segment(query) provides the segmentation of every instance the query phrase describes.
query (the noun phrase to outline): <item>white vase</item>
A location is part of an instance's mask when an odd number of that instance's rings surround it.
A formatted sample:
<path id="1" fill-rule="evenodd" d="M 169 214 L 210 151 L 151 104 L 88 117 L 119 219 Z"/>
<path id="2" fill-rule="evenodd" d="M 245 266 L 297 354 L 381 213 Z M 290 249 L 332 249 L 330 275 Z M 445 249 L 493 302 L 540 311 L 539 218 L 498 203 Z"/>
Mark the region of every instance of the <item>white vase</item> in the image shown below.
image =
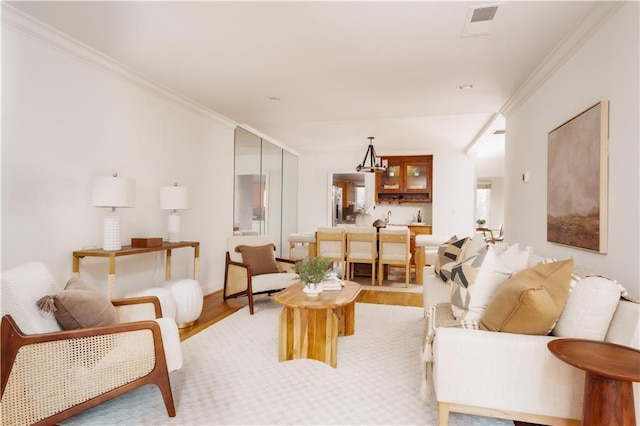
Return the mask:
<path id="1" fill-rule="evenodd" d="M 321 282 L 319 283 L 309 283 L 305 286 L 303 286 L 303 292 L 312 297 L 315 297 L 322 293 L 323 289 L 323 283 Z"/>
<path id="2" fill-rule="evenodd" d="M 372 226 L 373 221 L 372 220 L 372 216 L 369 214 L 358 213 L 356 216 L 355 221 L 355 225 L 358 226 Z"/>

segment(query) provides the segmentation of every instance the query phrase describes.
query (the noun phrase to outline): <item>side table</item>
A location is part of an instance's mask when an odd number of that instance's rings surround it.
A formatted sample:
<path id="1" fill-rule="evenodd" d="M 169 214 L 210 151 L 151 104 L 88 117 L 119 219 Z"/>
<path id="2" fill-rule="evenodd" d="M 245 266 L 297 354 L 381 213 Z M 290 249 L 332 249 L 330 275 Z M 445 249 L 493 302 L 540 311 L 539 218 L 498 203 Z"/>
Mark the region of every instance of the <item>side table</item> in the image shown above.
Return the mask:
<path id="1" fill-rule="evenodd" d="M 582 425 L 636 425 L 632 382 L 640 382 L 640 351 L 630 347 L 605 342 L 581 339 L 558 339 L 549 342 L 547 346 L 551 353 L 561 360 L 573 366 L 586 371 L 586 377 L 584 391 Z"/>
<path id="2" fill-rule="evenodd" d="M 115 275 L 115 260 L 117 257 L 148 253 L 162 251 L 166 251 L 166 259 L 165 272 L 166 280 L 171 280 L 171 255 L 173 249 L 188 247 L 194 247 L 194 264 L 193 279 L 199 281 L 199 242 L 184 242 L 174 243 L 165 242 L 160 246 L 152 247 L 136 248 L 129 245 L 123 246 L 121 250 L 115 251 L 106 251 L 102 249 L 93 249 L 73 251 L 73 276 L 79 277 L 80 273 L 80 259 L 87 257 L 106 257 L 109 259 L 108 282 L 108 295 L 110 299 L 116 298 Z"/>

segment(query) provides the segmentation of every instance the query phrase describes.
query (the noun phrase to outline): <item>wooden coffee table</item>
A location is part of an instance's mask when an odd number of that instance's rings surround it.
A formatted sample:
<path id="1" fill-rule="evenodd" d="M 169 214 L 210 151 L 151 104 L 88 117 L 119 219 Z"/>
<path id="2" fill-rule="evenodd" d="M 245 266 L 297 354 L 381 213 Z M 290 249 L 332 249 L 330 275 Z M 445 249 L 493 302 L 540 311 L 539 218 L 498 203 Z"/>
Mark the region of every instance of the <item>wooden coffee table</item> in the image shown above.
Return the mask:
<path id="1" fill-rule="evenodd" d="M 337 337 L 355 334 L 355 300 L 361 289 L 360 284 L 344 280 L 345 284 L 341 291 L 323 291 L 320 295 L 313 297 L 309 296 L 302 291 L 301 283 L 297 283 L 274 295 L 274 300 L 284 306 L 279 318 L 279 361 L 308 358 L 323 362 L 334 368 L 337 368 Z"/>
<path id="2" fill-rule="evenodd" d="M 580 339 L 557 339 L 548 343 L 548 349 L 557 357 L 563 361 L 586 372 L 583 403 L 583 425 L 635 425 L 635 416 L 633 390 L 632 382 L 640 382 L 640 351 L 633 348 L 606 342 Z"/>

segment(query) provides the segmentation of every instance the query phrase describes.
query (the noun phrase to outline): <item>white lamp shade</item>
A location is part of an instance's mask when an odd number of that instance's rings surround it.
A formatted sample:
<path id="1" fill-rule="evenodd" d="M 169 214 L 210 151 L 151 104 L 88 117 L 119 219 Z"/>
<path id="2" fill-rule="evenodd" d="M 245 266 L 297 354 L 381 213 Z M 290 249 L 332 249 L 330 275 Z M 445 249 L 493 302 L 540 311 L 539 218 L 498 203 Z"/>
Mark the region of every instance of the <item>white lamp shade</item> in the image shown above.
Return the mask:
<path id="1" fill-rule="evenodd" d="M 160 188 L 160 208 L 163 210 L 180 210 L 188 208 L 188 194 L 187 187 L 179 186 L 164 186 Z"/>
<path id="2" fill-rule="evenodd" d="M 135 204 L 135 181 L 132 179 L 117 177 L 100 177 L 95 180 L 92 189 L 92 206 L 97 207 L 133 207 Z"/>

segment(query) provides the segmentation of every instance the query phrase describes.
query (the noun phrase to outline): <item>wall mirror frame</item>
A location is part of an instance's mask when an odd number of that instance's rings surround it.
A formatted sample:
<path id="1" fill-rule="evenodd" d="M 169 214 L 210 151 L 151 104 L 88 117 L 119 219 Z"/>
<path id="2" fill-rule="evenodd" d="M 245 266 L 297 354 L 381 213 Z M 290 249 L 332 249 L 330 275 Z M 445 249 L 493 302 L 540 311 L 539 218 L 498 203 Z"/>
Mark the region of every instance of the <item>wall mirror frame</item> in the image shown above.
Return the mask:
<path id="1" fill-rule="evenodd" d="M 298 156 L 285 149 L 241 127 L 237 127 L 235 131 L 234 154 L 234 174 L 233 231 L 234 235 L 269 235 L 275 243 L 278 256 L 282 256 L 287 239 L 290 234 L 297 232 Z"/>

